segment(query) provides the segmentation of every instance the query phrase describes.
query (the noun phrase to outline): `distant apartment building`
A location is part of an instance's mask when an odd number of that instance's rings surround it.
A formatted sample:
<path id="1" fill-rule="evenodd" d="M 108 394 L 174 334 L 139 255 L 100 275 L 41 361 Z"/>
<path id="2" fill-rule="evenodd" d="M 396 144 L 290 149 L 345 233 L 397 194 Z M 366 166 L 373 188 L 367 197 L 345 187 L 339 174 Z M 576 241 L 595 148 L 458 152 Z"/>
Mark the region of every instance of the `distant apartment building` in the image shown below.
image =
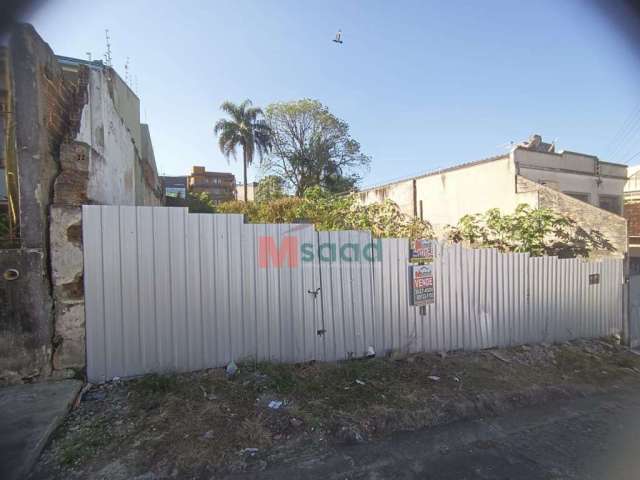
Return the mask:
<path id="1" fill-rule="evenodd" d="M 205 167 L 199 166 L 193 166 L 191 174 L 187 176 L 162 176 L 165 196 L 173 200 L 168 201 L 172 205 L 181 205 L 181 203 L 177 203 L 172 199 L 185 199 L 188 193 L 207 193 L 215 204 L 235 199 L 235 175 L 225 172 L 210 172 L 205 170 Z"/>
<path id="2" fill-rule="evenodd" d="M 240 184 L 236 185 L 236 199 L 239 201 L 244 201 L 244 194 L 245 188 L 247 191 L 247 200 L 251 202 L 255 200 L 255 193 L 257 188 L 258 182 L 251 182 L 246 185 Z"/>
<path id="3" fill-rule="evenodd" d="M 190 193 L 207 193 L 215 203 L 220 203 L 234 199 L 235 195 L 235 176 L 227 172 L 210 172 L 205 170 L 205 167 L 199 166 L 194 166 L 191 174 L 188 178 L 188 188 Z"/>
<path id="4" fill-rule="evenodd" d="M 499 208 L 506 212 L 513 211 L 518 204 L 525 203 L 535 207 L 548 207 L 572 218 L 587 230 L 598 231 L 608 238 L 615 248 L 613 254 L 621 256 L 627 251 L 626 222 L 623 216 L 623 191 L 627 176 L 627 166 L 599 160 L 597 156 L 568 151 L 556 152 L 553 144 L 543 142 L 540 136 L 534 135 L 527 141 L 515 146 L 506 154 L 448 168 L 407 179 L 366 189 L 360 192 L 360 200 L 364 203 L 380 202 L 387 198 L 397 203 L 403 212 L 429 221 L 439 233 L 447 225 L 455 225 L 464 214 L 482 213 L 491 208 Z"/>

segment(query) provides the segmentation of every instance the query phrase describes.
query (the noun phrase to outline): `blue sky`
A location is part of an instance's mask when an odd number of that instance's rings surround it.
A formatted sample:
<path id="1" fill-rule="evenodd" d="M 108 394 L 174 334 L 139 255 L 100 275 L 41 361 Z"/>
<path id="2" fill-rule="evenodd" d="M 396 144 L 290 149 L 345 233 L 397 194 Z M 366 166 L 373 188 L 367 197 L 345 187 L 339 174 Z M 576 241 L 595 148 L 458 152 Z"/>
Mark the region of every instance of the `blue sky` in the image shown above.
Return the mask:
<path id="1" fill-rule="evenodd" d="M 44 5 L 29 20 L 57 54 L 85 58 L 88 50 L 96 60 L 105 52 L 104 28 L 110 29 L 113 64 L 124 78 L 124 63 L 128 56 L 142 106 L 142 120 L 149 123 L 160 173 L 185 174 L 193 164 L 206 166 L 208 170 L 231 171 L 241 179 L 241 164 L 228 164 L 217 148 L 212 126 L 221 115 L 219 105 L 225 100 L 240 101 L 248 97 L 258 105 L 307 97 L 318 99 L 350 124 L 352 133 L 373 161 L 363 186 L 502 153 L 509 142 L 521 140 L 536 132 L 549 141 L 557 138 L 558 147 L 597 155 L 606 160 L 624 163 L 640 149 L 640 124 L 622 136 L 619 131 L 634 112 L 640 117 L 640 55 L 599 11 L 580 1 L 449 1 L 217 1 L 117 0 L 84 2 L 57 0 Z M 338 28 L 343 29 L 343 46 L 330 42 Z"/>

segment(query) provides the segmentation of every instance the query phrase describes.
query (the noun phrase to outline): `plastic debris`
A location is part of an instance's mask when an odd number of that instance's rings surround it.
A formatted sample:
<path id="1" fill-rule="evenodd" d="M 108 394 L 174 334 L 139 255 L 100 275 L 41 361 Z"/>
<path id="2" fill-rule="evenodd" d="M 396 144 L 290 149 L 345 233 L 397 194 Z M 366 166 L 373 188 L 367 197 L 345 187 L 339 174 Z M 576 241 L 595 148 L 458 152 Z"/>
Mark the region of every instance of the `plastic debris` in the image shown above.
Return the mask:
<path id="1" fill-rule="evenodd" d="M 432 375 L 427 377 L 429 378 L 429 379 L 436 382 L 440 380 L 440 377 L 438 376 Z"/>
<path id="2" fill-rule="evenodd" d="M 366 383 L 364 381 L 357 379 L 354 381 L 359 385 L 365 385 Z"/>
<path id="3" fill-rule="evenodd" d="M 204 398 L 207 400 L 216 400 L 217 398 L 217 396 L 216 395 L 212 393 L 208 393 L 204 387 L 202 386 L 200 386 L 200 388 L 203 393 Z"/>
<path id="4" fill-rule="evenodd" d="M 260 449 L 256 448 L 251 447 L 249 448 L 245 448 L 240 451 L 241 454 L 248 454 L 252 456 L 256 454 L 259 450 Z"/>
<path id="5" fill-rule="evenodd" d="M 212 430 L 208 430 L 210 431 L 205 432 L 203 436 L 204 439 L 212 439 L 214 436 L 214 431 Z"/>
<path id="6" fill-rule="evenodd" d="M 368 346 L 367 349 L 366 356 L 369 358 L 375 357 L 377 355 L 373 346 Z"/>
<path id="7" fill-rule="evenodd" d="M 277 410 L 281 408 L 283 404 L 283 401 L 277 400 L 273 400 L 269 402 L 268 407 L 272 409 Z"/>
<path id="8" fill-rule="evenodd" d="M 225 370 L 228 377 L 233 377 L 238 371 L 238 367 L 236 363 L 232 360 L 232 361 L 228 363 Z"/>
<path id="9" fill-rule="evenodd" d="M 460 381 L 459 377 L 455 376 L 453 378 L 454 381 L 459 383 Z"/>

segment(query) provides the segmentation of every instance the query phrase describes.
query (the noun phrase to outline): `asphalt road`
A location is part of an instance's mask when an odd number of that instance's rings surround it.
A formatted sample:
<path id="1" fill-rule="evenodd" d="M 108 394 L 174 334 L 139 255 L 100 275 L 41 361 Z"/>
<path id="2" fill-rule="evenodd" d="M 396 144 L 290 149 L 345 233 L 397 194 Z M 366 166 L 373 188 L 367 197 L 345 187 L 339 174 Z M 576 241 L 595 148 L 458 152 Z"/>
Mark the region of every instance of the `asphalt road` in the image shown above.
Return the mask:
<path id="1" fill-rule="evenodd" d="M 436 479 L 440 480 L 489 479 L 640 479 L 640 387 L 633 390 L 617 391 L 608 394 L 521 410 L 501 417 L 462 422 L 429 430 L 399 434 L 380 442 L 339 447 L 320 453 L 287 459 L 287 466 L 269 466 L 263 471 L 234 478 L 285 479 Z"/>

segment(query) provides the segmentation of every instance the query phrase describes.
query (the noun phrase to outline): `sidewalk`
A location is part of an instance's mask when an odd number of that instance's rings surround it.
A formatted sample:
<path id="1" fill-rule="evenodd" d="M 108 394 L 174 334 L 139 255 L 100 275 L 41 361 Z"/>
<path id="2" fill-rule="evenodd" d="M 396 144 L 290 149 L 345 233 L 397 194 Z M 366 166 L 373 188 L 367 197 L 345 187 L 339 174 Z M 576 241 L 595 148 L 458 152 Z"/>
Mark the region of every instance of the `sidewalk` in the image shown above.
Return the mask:
<path id="1" fill-rule="evenodd" d="M 331 363 L 314 362 L 291 365 L 247 361 L 239 362 L 233 375 L 220 368 L 173 375 L 153 375 L 95 386 L 86 392 L 80 407 L 71 412 L 32 471 L 32 480 L 102 479 L 115 480 L 181 478 L 220 478 L 233 473 L 254 474 L 300 460 L 321 463 L 329 450 L 350 445 L 373 445 L 400 431 L 440 428 L 451 423 L 504 415 L 529 407 L 615 391 L 621 388 L 640 388 L 640 358 L 610 338 L 550 345 L 533 345 L 473 352 L 393 354 L 387 357 Z"/>
<path id="2" fill-rule="evenodd" d="M 17 480 L 25 477 L 39 456 L 50 436 L 63 420 L 82 385 L 81 381 L 73 380 L 67 380 L 56 382 L 27 384 L 7 387 L 0 389 L 0 478 L 7 480 Z"/>

